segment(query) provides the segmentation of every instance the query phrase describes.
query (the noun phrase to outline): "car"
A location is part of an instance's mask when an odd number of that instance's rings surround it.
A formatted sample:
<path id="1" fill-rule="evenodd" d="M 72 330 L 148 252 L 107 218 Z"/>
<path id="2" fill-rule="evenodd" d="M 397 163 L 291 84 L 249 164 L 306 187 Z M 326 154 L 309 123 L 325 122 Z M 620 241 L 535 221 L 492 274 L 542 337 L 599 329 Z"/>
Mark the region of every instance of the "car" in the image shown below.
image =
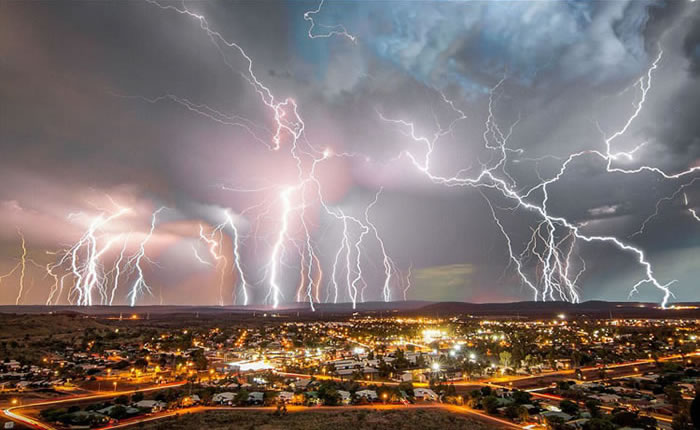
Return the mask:
<path id="1" fill-rule="evenodd" d="M 14 429 L 15 427 L 15 423 L 11 421 L 10 422 L 6 422 L 3 427 L 5 429 Z"/>

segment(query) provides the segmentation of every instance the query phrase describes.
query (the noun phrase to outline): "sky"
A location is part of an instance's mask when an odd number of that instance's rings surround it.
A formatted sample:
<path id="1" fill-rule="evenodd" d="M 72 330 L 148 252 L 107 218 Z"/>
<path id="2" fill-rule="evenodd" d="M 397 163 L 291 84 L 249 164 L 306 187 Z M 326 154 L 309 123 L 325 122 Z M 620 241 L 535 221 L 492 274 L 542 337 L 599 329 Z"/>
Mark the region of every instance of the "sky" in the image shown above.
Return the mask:
<path id="1" fill-rule="evenodd" d="M 34 1 L 0 0 L 0 304 L 119 304 L 236 305 L 403 300 L 491 302 L 527 300 L 641 300 L 655 302 L 700 301 L 700 121 L 700 2 L 651 0 L 473 1 L 188 1 Z"/>

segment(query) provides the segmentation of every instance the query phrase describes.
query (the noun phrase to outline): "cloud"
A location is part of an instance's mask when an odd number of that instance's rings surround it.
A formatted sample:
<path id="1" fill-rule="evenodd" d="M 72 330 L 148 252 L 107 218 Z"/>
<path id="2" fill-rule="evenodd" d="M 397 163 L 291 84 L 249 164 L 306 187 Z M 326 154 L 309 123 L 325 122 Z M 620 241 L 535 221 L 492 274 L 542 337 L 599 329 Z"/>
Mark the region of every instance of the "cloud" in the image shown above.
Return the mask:
<path id="1" fill-rule="evenodd" d="M 620 205 L 607 205 L 589 209 L 588 212 L 591 216 L 598 217 L 615 215 L 620 207 Z"/>

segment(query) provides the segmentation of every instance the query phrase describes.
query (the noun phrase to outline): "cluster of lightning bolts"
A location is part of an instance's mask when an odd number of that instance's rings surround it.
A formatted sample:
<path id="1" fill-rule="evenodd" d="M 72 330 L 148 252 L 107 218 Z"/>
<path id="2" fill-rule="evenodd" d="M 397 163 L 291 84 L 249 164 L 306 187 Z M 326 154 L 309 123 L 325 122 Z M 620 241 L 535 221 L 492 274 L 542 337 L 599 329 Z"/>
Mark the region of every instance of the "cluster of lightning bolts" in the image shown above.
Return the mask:
<path id="1" fill-rule="evenodd" d="M 267 286 L 266 302 L 277 308 L 285 298 L 287 270 L 298 272 L 299 283 L 295 290 L 296 301 L 307 301 L 312 309 L 322 301 L 335 303 L 347 297 L 354 306 L 366 300 L 367 283 L 363 273 L 363 263 L 370 259 L 363 252 L 364 242 L 371 237 L 380 251 L 383 270 L 382 299 L 393 300 L 392 287 L 406 300 L 411 286 L 413 263 L 408 267 L 405 276 L 389 256 L 383 240 L 369 214 L 381 195 L 381 188 L 359 216 L 324 202 L 322 184 L 316 175 L 318 165 L 333 157 L 357 157 L 352 153 L 335 153 L 328 148 L 322 149 L 308 141 L 296 101 L 290 98 L 280 100 L 255 76 L 252 60 L 241 46 L 224 38 L 220 32 L 212 29 L 205 17 L 183 6 L 166 5 L 154 0 L 145 0 L 156 7 L 194 19 L 216 47 L 224 63 L 235 73 L 239 73 L 226 54 L 227 49 L 237 52 L 248 66 L 241 74 L 271 112 L 275 127 L 271 129 L 240 116 L 223 113 L 211 107 L 171 94 L 153 98 L 117 95 L 155 103 L 170 101 L 220 124 L 241 127 L 256 141 L 265 145 L 272 151 L 285 151 L 297 166 L 298 177 L 295 183 L 278 186 L 244 190 L 223 187 L 233 191 L 252 192 L 276 190 L 276 199 L 243 210 L 241 214 L 264 207 L 257 219 L 256 225 L 276 207 L 280 213 L 274 216 L 278 228 L 273 238 L 261 282 Z M 461 169 L 450 177 L 436 172 L 431 162 L 440 140 L 454 131 L 457 124 L 468 116 L 440 91 L 441 100 L 455 116 L 445 128 L 436 121 L 436 131 L 430 136 L 421 136 L 413 122 L 389 117 L 378 111 L 379 119 L 395 128 L 413 144 L 391 162 L 404 157 L 429 181 L 439 186 L 475 188 L 483 196 L 495 223 L 505 241 L 510 263 L 522 284 L 531 289 L 535 300 L 579 301 L 580 280 L 587 263 L 575 252 L 580 242 L 608 244 L 632 255 L 645 273 L 631 288 L 631 294 L 644 284 L 651 284 L 663 293 L 662 306 L 666 305 L 673 295 L 670 289 L 675 280 L 663 282 L 657 278 L 645 253 L 641 248 L 614 236 L 587 234 L 584 223 L 576 223 L 553 213 L 548 208 L 549 188 L 563 177 L 571 164 L 582 156 L 602 158 L 609 173 L 628 174 L 648 172 L 669 180 L 692 178 L 671 195 L 658 202 L 656 210 L 632 236 L 643 233 L 646 226 L 659 212 L 661 205 L 682 195 L 684 207 L 695 220 L 700 221 L 698 213 L 690 206 L 686 190 L 699 178 L 692 176 L 700 167 L 670 174 L 656 167 L 645 165 L 632 169 L 616 166 L 618 160 L 632 160 L 645 142 L 628 151 L 615 151 L 614 142 L 626 133 L 641 113 L 652 85 L 652 77 L 662 58 L 661 48 L 647 72 L 634 84 L 640 95 L 630 115 L 619 129 L 608 136 L 601 128 L 603 149 L 589 149 L 563 157 L 545 156 L 562 162 L 558 172 L 549 178 L 528 187 L 521 187 L 507 170 L 509 164 L 538 159 L 522 158 L 523 150 L 511 148 L 509 142 L 519 121 L 504 128 L 499 125 L 494 112 L 505 78 L 491 88 L 483 135 L 484 148 L 493 154 L 479 169 Z M 146 254 L 145 247 L 153 234 L 161 208 L 153 213 L 150 229 L 139 242 L 133 255 L 126 256 L 129 235 L 105 233 L 109 223 L 130 212 L 129 208 L 118 207 L 115 211 L 102 213 L 90 221 L 87 231 L 74 245 L 57 253 L 57 261 L 44 267 L 54 282 L 46 304 L 57 304 L 67 288 L 67 301 L 77 305 L 112 304 L 121 281 L 128 282 L 128 301 L 133 306 L 142 295 L 152 293 L 143 271 L 143 263 L 153 263 Z M 193 245 L 194 257 L 202 264 L 215 268 L 219 275 L 219 304 L 224 305 L 225 276 L 230 263 L 223 248 L 227 228 L 232 230 L 233 260 L 231 268 L 237 275 L 234 303 L 249 304 L 249 287 L 241 257 L 242 237 L 230 211 L 223 210 L 223 222 L 210 228 L 200 225 L 199 240 L 208 252 L 204 255 Z M 317 206 L 342 229 L 338 248 L 329 264 L 331 268 L 324 300 L 320 292 L 324 279 L 323 266 L 306 210 Z M 500 218 L 500 212 L 520 210 L 530 211 L 538 220 L 529 239 L 520 250 Z M 308 36 L 313 39 L 340 36 L 354 43 L 358 40 L 341 25 L 326 26 L 313 21 L 323 6 L 322 0 L 317 8 L 306 12 L 303 17 L 309 24 Z M 19 262 L 0 281 L 20 270 L 21 276 L 18 304 L 23 294 L 25 271 L 28 260 L 24 238 L 21 234 L 23 252 Z M 122 248 L 108 270 L 102 257 L 119 242 Z M 513 204 L 501 209 L 492 203 L 493 195 Z M 292 229 L 301 229 L 301 240 Z"/>
<path id="2" fill-rule="evenodd" d="M 295 296 L 297 301 L 307 301 L 312 309 L 322 301 L 337 302 L 345 297 L 355 305 L 365 300 L 366 283 L 363 274 L 366 257 L 363 253 L 363 243 L 372 237 L 381 252 L 384 280 L 382 286 L 382 297 L 386 302 L 392 299 L 392 285 L 397 268 L 388 254 L 383 240 L 370 216 L 371 209 L 377 204 L 381 189 L 367 206 L 362 215 L 354 215 L 326 203 L 321 182 L 317 176 L 317 169 L 320 164 L 334 157 L 355 157 L 357 154 L 335 153 L 330 148 L 319 148 L 309 142 L 305 134 L 305 124 L 299 113 L 296 101 L 290 98 L 279 100 L 258 78 L 253 69 L 253 61 L 240 45 L 225 39 L 221 33 L 211 28 L 205 17 L 190 10 L 186 5 L 178 6 L 162 4 L 154 0 L 145 0 L 158 8 L 180 14 L 196 20 L 219 52 L 223 61 L 234 73 L 239 73 L 227 56 L 227 50 L 232 50 L 240 56 L 247 66 L 241 75 L 258 95 L 262 103 L 272 113 L 274 128 L 270 130 L 245 118 L 226 114 L 206 105 L 192 102 L 185 98 L 170 94 L 154 98 L 137 97 L 149 103 L 168 101 L 180 104 L 187 109 L 221 124 L 242 127 L 258 142 L 264 143 L 270 150 L 288 154 L 296 166 L 298 176 L 294 183 L 254 190 L 224 189 L 249 192 L 275 190 L 278 198 L 260 205 L 266 208 L 256 220 L 258 226 L 262 218 L 269 215 L 272 207 L 280 208 L 276 218 L 277 232 L 271 242 L 270 251 L 261 282 L 267 285 L 266 301 L 276 308 L 285 298 L 287 270 L 296 270 L 299 280 Z M 314 238 L 307 211 L 317 205 L 329 219 L 337 221 L 343 233 L 332 263 L 332 272 L 325 281 L 317 244 Z M 195 256 L 201 263 L 214 266 L 222 273 L 228 262 L 221 249 L 222 229 L 227 225 L 236 228 L 230 218 L 207 234 L 202 227 L 199 239 L 207 244 L 211 260 L 203 258 L 195 248 Z M 317 8 L 304 14 L 304 19 L 310 23 L 309 38 L 320 38 L 343 36 L 354 43 L 355 39 L 342 25 L 328 26 L 315 23 L 314 16 L 320 12 L 323 2 Z M 239 234 L 234 230 L 234 263 L 243 295 L 243 304 L 248 304 L 247 284 L 241 259 Z M 222 275 L 219 287 L 220 304 L 223 302 L 224 279 Z M 328 286 L 324 301 L 321 296 L 320 290 L 324 280 Z M 293 233 L 301 229 L 301 239 Z M 253 210 L 247 207 L 242 213 Z M 316 32 L 315 27 L 324 32 Z"/>
<path id="3" fill-rule="evenodd" d="M 126 254 L 133 232 L 114 234 L 110 232 L 110 224 L 134 212 L 131 208 L 121 207 L 117 205 L 116 209 L 102 211 L 94 217 L 83 213 L 70 214 L 68 219 L 88 221 L 88 228 L 78 241 L 71 246 L 52 254 L 56 256 L 56 261 L 45 266 L 46 273 L 54 280 L 46 304 L 58 304 L 63 297 L 70 304 L 88 306 L 96 304 L 105 305 L 113 305 L 119 286 L 125 284 L 128 289 L 126 296 L 128 302 L 133 306 L 142 295 L 153 293 L 145 278 L 144 267 L 146 263 L 155 264 L 146 254 L 146 246 L 154 234 L 158 215 L 166 208 L 162 207 L 153 212 L 149 229 L 141 234 L 142 238 L 133 245 L 137 249 L 130 255 Z M 119 250 L 116 258 L 107 258 L 108 253 L 115 248 Z"/>
<path id="4" fill-rule="evenodd" d="M 411 163 L 433 183 L 450 187 L 469 187 L 478 188 L 488 205 L 494 220 L 505 239 L 510 259 L 523 284 L 532 289 L 535 300 L 566 300 L 575 302 L 579 300 L 579 280 L 585 269 L 585 261 L 578 259 L 578 270 L 572 258 L 577 241 L 606 243 L 631 254 L 643 269 L 644 276 L 631 287 L 630 295 L 637 292 L 639 287 L 645 284 L 651 284 L 663 293 L 662 306 L 666 306 L 673 294 L 669 288 L 676 280 L 664 282 L 658 280 L 645 253 L 641 248 L 613 236 L 586 234 L 584 224 L 577 224 L 551 212 L 548 207 L 548 188 L 561 179 L 573 161 L 581 157 L 589 156 L 601 158 L 605 163 L 607 172 L 625 174 L 649 172 L 669 180 L 689 177 L 699 171 L 700 167 L 693 167 L 677 173 L 668 173 L 659 168 L 645 165 L 632 169 L 617 167 L 614 162 L 621 159 L 631 160 L 644 143 L 627 152 L 613 150 L 614 141 L 625 134 L 641 113 L 652 84 L 653 73 L 658 67 L 664 51 L 659 47 L 659 53 L 646 73 L 638 79 L 634 86 L 641 93 L 632 113 L 620 128 L 609 136 L 603 134 L 604 150 L 591 149 L 572 154 L 565 158 L 558 172 L 549 179 L 545 179 L 524 191 L 520 190 L 506 168 L 511 153 L 520 154 L 521 150 L 509 148 L 508 143 L 515 123 L 504 133 L 498 125 L 493 114 L 494 96 L 503 83 L 503 79 L 490 91 L 489 108 L 483 136 L 486 148 L 496 154 L 491 164 L 483 164 L 476 175 L 464 176 L 462 170 L 454 176 L 444 176 L 433 172 L 430 163 L 437 141 L 451 130 L 453 122 L 448 129 L 440 129 L 430 138 L 416 135 L 414 123 L 402 120 L 389 119 L 380 114 L 380 118 L 401 128 L 403 134 L 424 147 L 423 157 L 417 157 L 412 150 L 405 152 Z M 518 252 L 488 196 L 487 191 L 496 191 L 499 196 L 514 203 L 510 210 L 525 209 L 540 219 L 523 251 Z M 536 261 L 534 276 L 527 274 L 528 258 Z M 693 208 L 689 207 L 687 195 L 684 191 L 684 205 L 697 221 L 698 217 Z M 465 115 L 449 103 L 457 115 L 457 121 Z M 678 193 L 693 183 L 694 179 L 682 186 Z M 643 223 L 642 232 L 649 219 Z"/>
<path id="5" fill-rule="evenodd" d="M 210 232 L 205 232 L 205 228 L 201 223 L 199 226 L 199 238 L 206 246 L 211 260 L 202 257 L 197 250 L 197 247 L 193 246 L 194 257 L 202 264 L 214 267 L 219 271 L 220 280 L 219 285 L 219 305 L 223 306 L 225 303 L 224 295 L 225 283 L 225 276 L 229 264 L 226 254 L 223 250 L 223 242 L 227 236 L 224 231 L 229 226 L 233 233 L 232 243 L 233 249 L 233 265 L 236 271 L 238 278 L 238 288 L 234 288 L 234 292 L 239 293 L 241 297 L 240 303 L 247 306 L 249 302 L 248 289 L 248 283 L 241 262 L 241 241 L 240 230 L 236 224 L 229 210 L 223 210 L 224 221 L 212 228 Z M 234 303 L 238 302 L 234 298 Z"/>

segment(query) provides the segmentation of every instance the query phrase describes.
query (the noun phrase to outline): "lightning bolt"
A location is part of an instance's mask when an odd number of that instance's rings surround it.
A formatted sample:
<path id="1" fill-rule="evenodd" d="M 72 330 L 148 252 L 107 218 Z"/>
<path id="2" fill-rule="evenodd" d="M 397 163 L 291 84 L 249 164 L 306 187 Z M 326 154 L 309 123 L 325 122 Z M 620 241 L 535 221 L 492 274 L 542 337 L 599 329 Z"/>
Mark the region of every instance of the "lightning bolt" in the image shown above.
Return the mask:
<path id="1" fill-rule="evenodd" d="M 18 294 L 16 298 L 16 306 L 20 303 L 24 289 L 24 282 L 26 274 L 26 270 L 27 252 L 26 244 L 24 236 L 20 230 L 17 230 L 19 237 L 20 235 L 22 253 L 20 259 L 19 267 L 20 267 L 19 289 Z"/>
<path id="2" fill-rule="evenodd" d="M 224 305 L 223 291 L 225 278 L 225 270 L 228 265 L 228 260 L 222 251 L 223 234 L 222 230 L 225 226 L 225 222 L 214 228 L 209 235 L 204 233 L 204 228 L 200 223 L 199 228 L 199 238 L 208 245 L 209 252 L 216 263 L 216 269 L 220 272 L 219 277 L 219 305 L 222 306 Z M 196 248 L 193 249 L 195 256 L 200 262 L 207 265 L 213 266 L 215 265 L 201 258 L 197 252 Z M 214 238 L 218 235 L 218 240 Z"/>
<path id="3" fill-rule="evenodd" d="M 408 271 L 406 277 L 406 285 L 404 289 L 403 290 L 403 297 L 404 301 L 407 301 L 407 294 L 409 290 L 411 287 L 411 282 L 412 274 L 413 264 L 411 263 L 408 268 Z"/>
<path id="4" fill-rule="evenodd" d="M 161 207 L 152 214 L 150 229 L 139 245 L 139 249 L 135 255 L 129 259 L 127 263 L 135 271 L 137 276 L 135 281 L 132 284 L 130 291 L 127 296 L 132 307 L 135 306 L 138 297 L 145 292 L 151 294 L 151 290 L 145 279 L 142 264 L 144 260 L 150 261 L 146 255 L 145 248 L 146 245 L 153 235 L 155 229 L 157 217 L 160 212 L 166 209 L 165 207 Z"/>
<path id="5" fill-rule="evenodd" d="M 689 182 L 680 186 L 671 196 L 665 197 L 657 201 L 654 212 L 643 221 L 639 229 L 630 236 L 630 238 L 643 234 L 648 224 L 660 214 L 661 207 L 663 203 L 675 200 L 682 192 L 683 196 L 683 203 L 685 207 L 687 207 L 692 216 L 698 219 L 693 209 L 689 207 L 688 198 L 684 190 L 688 187 L 693 185 L 700 177 L 696 177 Z"/>
<path id="6" fill-rule="evenodd" d="M 127 245 L 128 245 L 130 234 L 128 234 L 125 239 L 120 253 L 118 258 L 115 263 L 114 268 L 114 279 L 109 301 L 109 305 L 112 305 L 115 297 L 115 294 L 119 286 L 119 281 L 121 273 L 122 262 L 124 259 Z"/>
<path id="7" fill-rule="evenodd" d="M 281 227 L 273 247 L 270 259 L 270 290 L 268 296 L 271 298 L 274 309 L 279 306 L 281 291 L 278 278 L 279 263 L 278 262 L 283 251 L 284 244 L 289 226 L 288 216 L 291 211 L 291 206 L 289 196 L 293 189 L 288 187 L 279 195 L 282 201 L 283 207 L 281 218 Z"/>
<path id="8" fill-rule="evenodd" d="M 101 298 L 101 303 L 106 304 L 107 296 L 104 267 L 100 259 L 113 243 L 120 239 L 121 235 L 110 238 L 101 244 L 101 230 L 114 220 L 130 212 L 129 208 L 119 208 L 116 212 L 108 216 L 101 214 L 95 217 L 90 223 L 87 231 L 75 244 L 66 250 L 55 264 L 46 266 L 47 274 L 56 281 L 49 296 L 49 302 L 57 291 L 59 292 L 58 299 L 63 288 L 65 276 L 61 276 L 60 282 L 56 270 L 66 266 L 75 280 L 73 288 L 69 294 L 69 303 L 73 297 L 77 297 L 76 304 L 86 306 L 93 304 L 93 293 L 97 292 Z M 70 214 L 69 219 L 83 215 L 81 214 Z"/>
<path id="9" fill-rule="evenodd" d="M 356 37 L 350 34 L 343 25 L 335 25 L 331 26 L 320 24 L 317 26 L 327 31 L 324 33 L 314 34 L 314 28 L 317 27 L 313 17 L 320 12 L 325 0 L 321 0 L 318 6 L 315 10 L 311 10 L 304 13 L 303 17 L 305 21 L 309 22 L 308 36 L 312 39 L 319 38 L 329 38 L 335 36 L 341 36 L 351 41 L 351 42 L 356 43 Z"/>
<path id="10" fill-rule="evenodd" d="M 240 247 L 240 233 L 230 213 L 226 210 L 224 213 L 229 226 L 232 228 L 234 234 L 233 239 L 233 245 L 234 265 L 237 271 L 241 292 L 243 296 L 243 305 L 247 307 L 249 300 L 247 289 L 248 284 L 241 264 Z"/>
<path id="11" fill-rule="evenodd" d="M 687 194 L 684 193 L 684 203 L 686 207 L 688 207 L 688 209 L 689 213 L 693 216 L 694 219 L 700 222 L 700 217 L 692 207 L 689 207 L 687 206 L 689 205 Z"/>
<path id="12" fill-rule="evenodd" d="M 391 293 L 390 286 L 393 268 L 393 263 L 387 254 L 385 245 L 375 225 L 369 220 L 369 212 L 373 206 L 377 204 L 380 195 L 382 191 L 381 187 L 377 192 L 374 199 L 367 207 L 365 211 L 365 220 L 366 224 L 373 232 L 376 240 L 379 243 L 383 259 L 383 263 L 385 274 L 385 279 L 382 290 L 384 301 L 387 302 L 391 301 Z"/>

